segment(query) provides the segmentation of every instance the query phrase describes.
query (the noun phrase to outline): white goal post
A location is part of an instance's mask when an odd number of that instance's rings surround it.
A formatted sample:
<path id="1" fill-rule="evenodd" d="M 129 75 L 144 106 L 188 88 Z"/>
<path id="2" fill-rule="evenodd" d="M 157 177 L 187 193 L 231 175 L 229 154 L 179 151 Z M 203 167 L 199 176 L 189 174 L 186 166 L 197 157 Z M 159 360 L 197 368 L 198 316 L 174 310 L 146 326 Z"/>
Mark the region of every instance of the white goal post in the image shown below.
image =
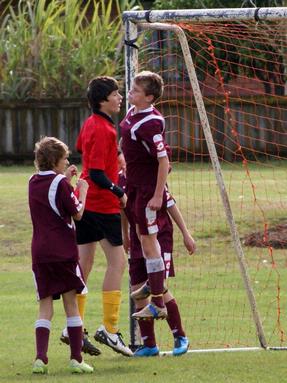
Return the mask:
<path id="1" fill-rule="evenodd" d="M 211 126 L 205 104 L 207 98 L 202 95 L 203 85 L 199 83 L 197 73 L 191 52 L 190 42 L 186 36 L 186 32 L 182 25 L 195 23 L 204 25 L 210 23 L 230 23 L 234 22 L 238 25 L 242 21 L 260 23 L 273 21 L 278 22 L 283 21 L 287 22 L 287 8 L 272 8 L 204 9 L 199 10 L 133 11 L 124 12 L 123 17 L 125 25 L 125 34 L 126 94 L 130 88 L 132 80 L 139 68 L 139 55 L 146 31 L 160 31 L 171 33 L 180 44 L 186 75 L 183 81 L 188 82 L 196 107 L 200 124 L 202 129 L 209 156 L 215 175 L 219 193 L 235 251 L 243 283 L 247 296 L 254 323 L 254 330 L 259 342 L 259 347 L 251 347 L 255 345 L 242 346 L 239 341 L 236 347 L 217 348 L 213 345 L 190 351 L 192 352 L 253 350 L 262 349 L 286 349 L 284 342 L 274 345 L 269 342 L 270 336 L 266 335 L 257 303 L 252 281 L 249 275 L 248 266 L 243 249 L 241 236 L 238 231 L 231 204 L 222 169 L 222 155 L 219 159 L 217 146 L 214 141 L 214 130 Z M 287 37 L 283 45 L 287 63 Z M 134 330 L 134 323 L 132 323 L 132 345 L 135 341 Z M 232 41 L 225 42 L 228 50 Z M 161 55 L 159 50 L 156 55 Z M 178 129 L 182 129 L 180 123 Z M 285 66 L 285 75 L 287 71 Z"/>

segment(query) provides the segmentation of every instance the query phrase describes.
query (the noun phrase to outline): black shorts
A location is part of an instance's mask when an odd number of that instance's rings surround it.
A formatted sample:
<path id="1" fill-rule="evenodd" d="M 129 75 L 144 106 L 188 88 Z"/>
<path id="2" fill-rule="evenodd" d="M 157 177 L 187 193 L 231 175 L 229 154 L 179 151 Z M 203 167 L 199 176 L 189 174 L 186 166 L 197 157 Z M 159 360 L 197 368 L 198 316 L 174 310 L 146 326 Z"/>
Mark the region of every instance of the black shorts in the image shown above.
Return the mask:
<path id="1" fill-rule="evenodd" d="M 119 246 L 123 244 L 122 238 L 121 223 L 121 218 L 120 214 L 105 214 L 93 212 L 85 210 L 81 220 L 79 221 L 75 221 L 76 226 L 76 230 L 77 242 L 79 245 L 84 244 L 95 242 L 105 239 L 113 246 Z"/>

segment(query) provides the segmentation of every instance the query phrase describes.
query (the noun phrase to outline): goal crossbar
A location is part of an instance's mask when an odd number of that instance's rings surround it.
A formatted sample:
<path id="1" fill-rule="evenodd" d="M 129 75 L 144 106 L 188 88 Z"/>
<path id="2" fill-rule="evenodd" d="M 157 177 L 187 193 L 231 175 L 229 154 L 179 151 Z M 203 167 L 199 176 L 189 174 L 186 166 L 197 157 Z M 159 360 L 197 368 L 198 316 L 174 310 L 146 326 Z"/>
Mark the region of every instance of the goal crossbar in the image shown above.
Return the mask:
<path id="1" fill-rule="evenodd" d="M 156 10 L 146 11 L 125 11 L 123 14 L 123 21 L 125 22 L 129 21 L 135 23 L 139 23 L 148 22 L 152 23 L 157 22 L 170 22 L 174 21 L 185 22 L 189 21 L 190 22 L 194 21 L 199 22 L 213 21 L 252 20 L 258 21 L 269 20 L 283 19 L 287 18 L 287 7 L 277 7 L 265 8 L 251 8 L 209 9 L 199 9 L 177 10 L 164 10 L 160 11 Z"/>

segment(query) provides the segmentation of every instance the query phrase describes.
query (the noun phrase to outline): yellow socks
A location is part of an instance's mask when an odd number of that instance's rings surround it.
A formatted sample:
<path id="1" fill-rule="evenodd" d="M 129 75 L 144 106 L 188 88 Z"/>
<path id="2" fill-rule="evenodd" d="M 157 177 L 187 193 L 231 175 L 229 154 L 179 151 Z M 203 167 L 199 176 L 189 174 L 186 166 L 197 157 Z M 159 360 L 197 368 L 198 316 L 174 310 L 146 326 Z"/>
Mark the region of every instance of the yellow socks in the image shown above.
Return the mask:
<path id="1" fill-rule="evenodd" d="M 77 294 L 77 298 L 79 313 L 82 320 L 83 321 L 84 321 L 85 307 L 87 298 L 87 294 Z"/>
<path id="2" fill-rule="evenodd" d="M 102 291 L 103 307 L 103 323 L 107 331 L 111 333 L 115 333 L 118 332 L 119 313 L 120 309 L 121 297 L 121 291 Z"/>
<path id="3" fill-rule="evenodd" d="M 103 323 L 107 331 L 111 333 L 116 333 L 118 330 L 119 315 L 121 299 L 121 291 L 102 291 L 103 311 Z M 85 307 L 87 299 L 87 294 L 77 294 L 77 299 L 80 317 L 84 322 Z"/>

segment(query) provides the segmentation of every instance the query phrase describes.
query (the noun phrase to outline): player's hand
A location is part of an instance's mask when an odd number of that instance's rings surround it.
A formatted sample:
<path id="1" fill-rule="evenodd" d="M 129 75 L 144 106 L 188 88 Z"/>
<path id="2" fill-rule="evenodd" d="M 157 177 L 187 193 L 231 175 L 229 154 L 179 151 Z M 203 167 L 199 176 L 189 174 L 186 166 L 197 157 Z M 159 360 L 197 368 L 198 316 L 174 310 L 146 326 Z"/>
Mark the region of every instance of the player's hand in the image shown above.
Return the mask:
<path id="1" fill-rule="evenodd" d="M 153 196 L 149 202 L 148 201 L 147 207 L 151 209 L 152 210 L 156 210 L 156 211 L 161 209 L 163 201 L 163 199 L 164 198 L 160 197 Z"/>
<path id="2" fill-rule="evenodd" d="M 130 250 L 130 239 L 128 235 L 123 235 L 123 246 L 126 253 L 127 254 L 129 254 Z"/>
<path id="3" fill-rule="evenodd" d="M 121 152 L 118 156 L 118 170 L 119 172 L 122 171 L 124 176 L 126 176 L 126 162 L 123 154 Z"/>
<path id="4" fill-rule="evenodd" d="M 75 165 L 71 165 L 66 169 L 65 174 L 65 175 L 69 182 L 70 182 L 73 176 L 77 176 L 78 172 L 77 167 Z"/>
<path id="5" fill-rule="evenodd" d="M 87 191 L 89 187 L 89 185 L 87 181 L 83 179 L 78 179 L 76 186 L 76 188 L 80 191 Z"/>
<path id="6" fill-rule="evenodd" d="M 120 199 L 120 206 L 121 208 L 125 208 L 127 203 L 127 196 L 125 193 Z"/>
<path id="7" fill-rule="evenodd" d="M 188 233 L 184 236 L 183 240 L 184 244 L 190 255 L 194 253 L 196 250 L 196 245 L 194 240 L 192 236 Z"/>

